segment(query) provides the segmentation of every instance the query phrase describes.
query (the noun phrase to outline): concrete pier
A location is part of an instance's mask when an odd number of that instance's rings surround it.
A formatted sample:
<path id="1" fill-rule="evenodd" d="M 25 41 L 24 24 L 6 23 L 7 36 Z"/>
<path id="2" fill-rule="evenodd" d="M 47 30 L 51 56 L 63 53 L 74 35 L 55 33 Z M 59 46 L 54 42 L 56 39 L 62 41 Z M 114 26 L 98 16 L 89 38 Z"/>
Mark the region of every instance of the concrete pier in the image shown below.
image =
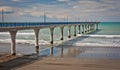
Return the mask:
<path id="1" fill-rule="evenodd" d="M 65 27 L 60 27 L 61 33 L 61 40 L 64 40 L 63 32 L 64 28 Z"/>
<path id="2" fill-rule="evenodd" d="M 34 29 L 35 35 L 35 46 L 36 50 L 35 50 L 38 55 L 39 51 L 39 30 L 41 29 Z"/>
<path id="3" fill-rule="evenodd" d="M 93 31 L 94 29 L 94 25 L 92 23 L 90 26 L 90 31 Z"/>
<path id="4" fill-rule="evenodd" d="M 74 27 L 74 36 L 76 36 L 76 24 Z"/>
<path id="5" fill-rule="evenodd" d="M 82 34 L 86 33 L 85 32 L 84 25 L 82 25 Z"/>
<path id="6" fill-rule="evenodd" d="M 88 33 L 90 30 L 90 25 L 88 23 L 88 28 L 87 26 L 88 29 Z"/>
<path id="7" fill-rule="evenodd" d="M 53 44 L 54 42 L 53 36 L 54 28 L 55 27 L 51 28 L 50 29 L 50 43 Z"/>
<path id="8" fill-rule="evenodd" d="M 85 34 L 87 31 L 87 25 L 85 25 Z"/>
<path id="9" fill-rule="evenodd" d="M 96 30 L 98 30 L 98 22 L 96 25 Z"/>
<path id="10" fill-rule="evenodd" d="M 35 41 L 36 53 L 39 53 L 39 33 L 40 29 L 47 28 L 51 29 L 50 30 L 50 44 L 53 44 L 54 43 L 54 39 L 53 34 L 54 36 L 54 30 L 56 27 L 60 27 L 61 33 L 61 40 L 65 39 L 64 38 L 64 33 L 63 35 L 64 31 L 64 27 L 67 26 L 68 28 L 68 38 L 71 38 L 71 28 L 73 25 L 74 29 L 74 36 L 76 36 L 77 30 L 75 29 L 78 29 L 79 33 L 78 31 L 79 35 L 81 32 L 81 30 L 83 34 L 88 31 L 91 31 L 98 30 L 98 24 L 101 22 L 68 22 L 70 23 L 66 22 L 48 22 L 44 23 L 43 21 L 43 23 L 41 22 L 35 23 L 37 22 L 27 23 L 26 22 L 18 23 L 20 22 L 16 23 L 12 22 L 6 23 L 2 23 L 4 22 L 0 23 L 0 32 L 9 32 L 11 37 L 11 54 L 14 55 L 16 54 L 16 35 L 17 31 L 22 30 L 33 29 L 35 34 Z M 50 51 L 51 55 L 53 53 L 52 49 L 54 48 L 51 48 L 51 53 Z M 78 27 L 78 28 L 75 27 L 79 26 Z"/>
<path id="11" fill-rule="evenodd" d="M 68 38 L 71 38 L 71 26 L 68 26 Z"/>
<path id="12" fill-rule="evenodd" d="M 9 31 L 11 38 L 11 53 L 12 55 L 16 55 L 16 35 L 17 31 Z"/>
<path id="13" fill-rule="evenodd" d="M 81 34 L 81 25 L 78 25 L 78 34 Z"/>

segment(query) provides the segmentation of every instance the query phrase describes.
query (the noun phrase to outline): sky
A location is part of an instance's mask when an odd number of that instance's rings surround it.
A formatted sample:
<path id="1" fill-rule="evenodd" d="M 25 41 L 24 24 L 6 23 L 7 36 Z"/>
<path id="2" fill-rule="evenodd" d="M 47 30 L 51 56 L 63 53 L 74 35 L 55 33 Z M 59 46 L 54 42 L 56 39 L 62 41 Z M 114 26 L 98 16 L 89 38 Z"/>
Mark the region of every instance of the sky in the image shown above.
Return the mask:
<path id="1" fill-rule="evenodd" d="M 120 0 L 0 0 L 0 22 L 2 22 L 2 8 L 4 11 L 4 21 L 7 22 L 43 22 L 44 18 L 44 11 L 46 14 L 46 21 L 49 22 L 62 22 L 67 21 L 67 17 L 68 17 L 68 21 L 75 22 L 81 22 L 88 21 L 86 22 L 92 21 L 109 22 L 120 22 L 120 4 Z"/>

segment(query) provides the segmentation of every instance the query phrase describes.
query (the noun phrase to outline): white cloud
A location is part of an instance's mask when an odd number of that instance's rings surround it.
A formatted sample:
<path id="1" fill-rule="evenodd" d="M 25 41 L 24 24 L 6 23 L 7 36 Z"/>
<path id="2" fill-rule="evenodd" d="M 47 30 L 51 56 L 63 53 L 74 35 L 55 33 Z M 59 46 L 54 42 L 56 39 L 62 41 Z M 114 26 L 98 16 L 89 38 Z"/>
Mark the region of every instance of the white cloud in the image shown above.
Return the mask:
<path id="1" fill-rule="evenodd" d="M 44 9 L 46 9 L 47 17 L 51 18 L 52 19 L 57 19 L 55 18 L 62 20 L 60 19 L 64 19 L 65 16 L 69 16 L 70 21 L 75 21 L 75 17 L 78 17 L 83 20 L 89 19 L 90 20 L 94 20 L 99 19 L 103 21 L 107 21 L 111 16 L 113 18 L 117 16 L 118 17 L 120 18 L 119 14 L 120 15 L 119 11 L 120 13 L 120 7 L 119 3 L 120 1 L 117 2 L 113 0 L 101 0 L 101 2 L 99 2 L 95 0 L 82 0 L 78 1 L 62 0 L 56 0 L 58 1 L 67 2 L 64 4 L 66 4 L 65 6 L 61 6 L 56 4 L 50 5 L 52 4 L 33 4 L 28 7 L 20 8 L 16 7 L 2 6 L 2 8 L 4 8 L 6 10 L 12 10 L 16 12 L 16 13 L 13 14 L 8 16 L 8 17 L 12 16 L 10 17 L 16 17 L 20 18 L 22 17 L 26 17 L 26 15 L 31 15 L 31 17 L 36 18 L 40 18 L 40 16 L 43 16 Z M 16 1 L 18 0 L 13 0 Z"/>
<path id="2" fill-rule="evenodd" d="M 70 0 L 68 0 L 57 0 L 60 2 L 66 2 Z"/>
<path id="3" fill-rule="evenodd" d="M 0 10 L 1 12 L 3 8 L 4 11 L 12 11 L 14 9 L 12 7 L 6 6 L 0 6 Z"/>
<path id="4" fill-rule="evenodd" d="M 12 0 L 10 1 L 17 2 L 21 2 L 21 0 Z"/>

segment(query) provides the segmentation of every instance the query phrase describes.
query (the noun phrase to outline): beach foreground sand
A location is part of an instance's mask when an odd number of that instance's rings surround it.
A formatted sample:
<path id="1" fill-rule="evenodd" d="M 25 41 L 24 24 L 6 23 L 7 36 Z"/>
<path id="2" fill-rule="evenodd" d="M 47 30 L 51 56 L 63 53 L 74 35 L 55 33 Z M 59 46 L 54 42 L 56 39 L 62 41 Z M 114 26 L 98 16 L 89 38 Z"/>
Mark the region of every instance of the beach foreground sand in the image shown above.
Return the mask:
<path id="1" fill-rule="evenodd" d="M 75 58 L 62 58 L 48 57 L 49 58 L 44 58 L 36 61 L 24 66 L 16 68 L 15 70 L 120 70 L 120 60 L 106 59 L 83 59 L 79 58 L 81 59 Z"/>
<path id="2" fill-rule="evenodd" d="M 27 44 L 23 45 L 24 44 L 18 44 L 17 47 L 17 53 L 22 53 L 22 54 L 26 53 L 26 55 L 12 56 L 7 56 L 7 57 L 5 60 L 3 57 L 4 62 L 1 61 L 0 64 L 0 70 L 120 70 L 120 59 L 118 58 L 119 59 L 101 58 L 82 58 L 72 57 L 68 56 L 68 58 L 65 54 L 65 57 L 59 57 L 61 56 L 56 57 L 52 56 L 54 57 L 50 56 L 50 57 L 46 55 L 37 57 L 35 53 L 34 55 L 34 47 L 35 49 L 34 45 Z M 6 51 L 5 48 L 8 48 L 9 51 L 9 44 L 1 44 L 0 46 L 2 49 L 4 53 Z M 110 46 L 107 48 L 108 47 L 104 47 L 105 49 L 109 49 L 109 48 L 112 49 L 116 48 L 116 47 L 111 46 L 111 48 Z M 94 51 L 95 54 L 98 51 Z M 119 50 L 119 45 L 117 48 Z M 33 54 L 29 54 L 32 52 L 33 52 Z M 100 46 L 97 46 L 94 48 L 98 47 Z M 9 58 L 9 60 L 6 59 Z M 23 50 L 18 50 L 21 49 Z M 110 51 L 112 50 L 107 50 Z M 119 55 L 118 53 L 117 55 Z M 85 46 L 84 47 L 85 49 Z"/>

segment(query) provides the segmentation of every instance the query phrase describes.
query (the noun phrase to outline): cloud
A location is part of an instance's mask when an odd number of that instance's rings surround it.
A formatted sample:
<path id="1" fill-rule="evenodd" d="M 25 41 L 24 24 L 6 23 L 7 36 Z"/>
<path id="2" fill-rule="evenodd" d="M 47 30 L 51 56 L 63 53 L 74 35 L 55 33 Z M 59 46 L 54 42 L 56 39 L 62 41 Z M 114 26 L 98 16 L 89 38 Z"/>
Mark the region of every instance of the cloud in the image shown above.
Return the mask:
<path id="1" fill-rule="evenodd" d="M 10 1 L 17 2 L 21 2 L 21 0 L 12 0 Z"/>
<path id="2" fill-rule="evenodd" d="M 66 2 L 71 0 L 57 0 L 60 2 Z"/>
<path id="3" fill-rule="evenodd" d="M 120 0 L 33 0 L 35 1 L 31 0 L 10 0 L 13 1 L 5 4 L 4 4 L 5 2 L 1 4 L 0 2 L 0 5 L 4 5 L 3 6 L 0 6 L 0 8 L 5 8 L 3 9 L 11 15 L 8 16 L 6 16 L 6 18 L 8 17 L 10 20 L 10 16 L 12 17 L 11 20 L 16 17 L 16 19 L 25 17 L 29 18 L 25 20 L 31 19 L 29 20 L 34 19 L 35 19 L 35 18 L 39 20 L 39 18 L 43 17 L 44 11 L 45 10 L 46 10 L 47 18 L 54 19 L 54 20 L 58 19 L 59 20 L 63 20 L 65 16 L 69 16 L 69 20 L 71 21 L 75 21 L 76 16 L 77 17 L 81 19 L 82 20 L 87 20 L 85 19 L 93 20 L 100 19 L 98 20 L 104 21 L 108 21 L 109 19 L 110 18 L 120 18 L 120 6 L 119 4 Z M 112 22 L 113 20 L 110 19 Z"/>
<path id="4" fill-rule="evenodd" d="M 11 14 L 15 12 L 13 11 L 12 7 L 5 6 L 1 6 L 0 8 L 0 12 L 1 14 L 3 9 L 4 13 L 5 14 Z"/>

